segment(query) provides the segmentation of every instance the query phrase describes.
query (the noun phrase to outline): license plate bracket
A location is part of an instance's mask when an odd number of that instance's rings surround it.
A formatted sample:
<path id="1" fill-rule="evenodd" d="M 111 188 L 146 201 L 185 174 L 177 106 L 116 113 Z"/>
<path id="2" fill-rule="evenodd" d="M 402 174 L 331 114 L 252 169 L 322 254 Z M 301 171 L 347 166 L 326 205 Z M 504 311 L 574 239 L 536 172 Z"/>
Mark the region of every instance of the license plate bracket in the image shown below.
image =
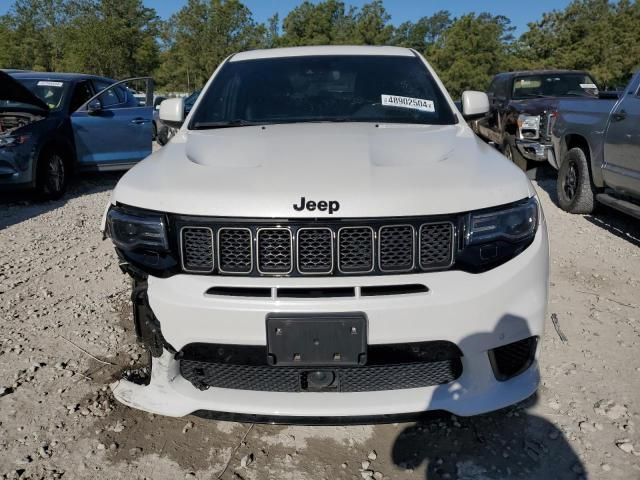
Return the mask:
<path id="1" fill-rule="evenodd" d="M 349 366 L 362 365 L 366 364 L 367 339 L 366 330 L 367 324 L 366 315 L 359 313 L 303 314 L 268 314 L 266 318 L 268 360 L 269 364 L 276 366 L 297 366 L 301 367 L 318 366 Z"/>

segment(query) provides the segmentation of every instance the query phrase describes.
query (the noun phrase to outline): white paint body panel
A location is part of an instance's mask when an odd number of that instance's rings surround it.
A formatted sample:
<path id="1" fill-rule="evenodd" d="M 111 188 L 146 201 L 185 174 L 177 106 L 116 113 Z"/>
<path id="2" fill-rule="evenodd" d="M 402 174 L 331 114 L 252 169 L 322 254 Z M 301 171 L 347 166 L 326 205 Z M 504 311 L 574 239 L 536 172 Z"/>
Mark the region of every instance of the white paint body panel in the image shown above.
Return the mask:
<path id="1" fill-rule="evenodd" d="M 339 200 L 341 209 L 333 217 L 373 217 L 445 214 L 461 212 L 513 202 L 532 196 L 532 188 L 525 175 L 496 150 L 480 141 L 465 124 L 437 126 L 401 125 L 377 125 L 370 123 L 310 124 L 245 127 L 203 131 L 180 131 L 170 143 L 128 171 L 115 188 L 115 200 L 123 204 L 167 212 L 207 216 L 285 218 L 308 217 L 311 213 L 295 211 L 292 207 L 303 196 L 310 199 Z M 329 212 L 315 211 L 314 217 L 330 217 Z"/>
<path id="2" fill-rule="evenodd" d="M 117 399 L 130 406 L 169 416 L 183 416 L 198 410 L 205 410 L 274 416 L 350 416 L 412 413 L 435 409 L 446 410 L 458 415 L 475 415 L 498 409 L 524 399 L 536 391 L 539 381 L 537 361 L 525 373 L 505 382 L 495 380 L 486 350 L 534 335 L 542 337 L 547 304 L 548 246 L 546 227 L 543 221 L 531 246 L 510 262 L 482 274 L 470 274 L 456 271 L 381 277 L 321 278 L 239 278 L 180 275 L 167 279 L 149 278 L 149 303 L 160 322 L 165 339 L 177 350 L 190 342 L 210 342 L 266 345 L 265 314 L 271 312 L 339 312 L 362 311 L 368 316 L 368 343 L 394 343 L 442 340 L 454 341 L 463 352 L 463 373 L 454 383 L 440 386 L 369 393 L 290 393 L 245 391 L 214 388 L 201 392 L 179 375 L 179 365 L 167 351 L 161 359 L 154 359 L 151 384 L 145 388 L 123 380 L 112 385 Z M 281 300 L 214 297 L 204 293 L 212 286 L 294 286 L 385 285 L 420 281 L 431 289 L 427 294 L 323 300 Z"/>
<path id="3" fill-rule="evenodd" d="M 542 336 L 546 308 L 549 257 L 546 227 L 542 216 L 534 242 L 521 254 L 501 266 L 479 275 L 453 271 L 381 276 L 280 278 L 180 275 L 165 279 L 150 277 L 148 283 L 149 304 L 160 323 L 165 340 L 177 350 L 192 342 L 266 345 L 265 314 L 272 312 L 364 312 L 368 320 L 368 342 L 374 344 L 448 340 L 456 343 L 463 352 L 463 375 L 451 384 L 434 387 L 367 393 L 284 393 L 244 391 L 214 388 L 201 392 L 180 376 L 178 362 L 167 352 L 153 361 L 151 385 L 141 386 L 122 380 L 112 385 L 116 397 L 125 404 L 164 415 L 181 416 L 200 410 L 283 416 L 354 416 L 418 412 L 431 409 L 444 409 L 460 415 L 472 415 L 498 409 L 530 396 L 539 383 L 537 361 L 523 374 L 505 382 L 495 380 L 486 350 L 534 335 Z M 445 96 L 460 119 L 459 124 L 443 126 L 359 123 L 314 123 L 231 128 L 205 131 L 189 131 L 186 123 L 169 144 L 134 167 L 119 182 L 110 201 L 157 211 L 193 215 L 260 218 L 341 218 L 421 216 L 458 213 L 506 204 L 533 196 L 535 192 L 524 174 L 494 149 L 481 142 L 467 126 L 445 90 Z M 423 283 L 431 289 L 425 294 L 327 299 L 295 299 L 216 297 L 204 293 L 212 286 L 259 286 L 263 287 L 387 285 L 397 283 Z M 388 47 L 309 47 L 248 52 L 233 56 L 227 61 L 284 56 L 336 54 L 416 55 L 411 50 Z M 340 210 L 332 215 L 327 211 L 297 211 L 292 208 L 301 198 L 340 202 Z M 444 86 L 425 61 L 440 88 Z"/>

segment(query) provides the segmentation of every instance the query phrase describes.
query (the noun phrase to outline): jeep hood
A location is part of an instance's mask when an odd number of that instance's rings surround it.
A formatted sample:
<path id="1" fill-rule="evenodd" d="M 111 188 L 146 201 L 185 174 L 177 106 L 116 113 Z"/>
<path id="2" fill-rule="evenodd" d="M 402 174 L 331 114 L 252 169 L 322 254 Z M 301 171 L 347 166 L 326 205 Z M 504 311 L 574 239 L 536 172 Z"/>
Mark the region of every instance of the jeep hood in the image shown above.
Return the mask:
<path id="1" fill-rule="evenodd" d="M 48 112 L 49 108 L 46 103 L 45 103 L 10 75 L 0 70 L 0 101 L 18 102 L 28 104 L 33 106 L 44 112 Z"/>
<path id="2" fill-rule="evenodd" d="M 328 211 L 297 211 L 293 207 L 303 197 L 315 201 L 338 201 L 341 207 L 332 217 L 375 217 L 428 215 L 461 212 L 513 202 L 534 195 L 533 188 L 524 174 L 496 150 L 480 141 L 465 124 L 440 126 L 357 123 L 307 123 L 194 131 L 181 130 L 170 143 L 130 170 L 119 182 L 112 197 L 114 202 L 154 210 L 184 214 L 235 217 L 293 218 L 298 217 L 329 217 Z"/>

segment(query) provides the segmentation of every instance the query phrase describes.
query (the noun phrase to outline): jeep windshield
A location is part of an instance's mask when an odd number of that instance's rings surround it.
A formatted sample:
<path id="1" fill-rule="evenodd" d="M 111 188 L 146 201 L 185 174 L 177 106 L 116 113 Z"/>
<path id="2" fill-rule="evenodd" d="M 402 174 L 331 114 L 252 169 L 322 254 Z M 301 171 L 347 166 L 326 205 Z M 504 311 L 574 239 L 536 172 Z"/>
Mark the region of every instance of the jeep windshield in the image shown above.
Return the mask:
<path id="1" fill-rule="evenodd" d="M 304 56 L 238 61 L 228 61 L 221 69 L 205 92 L 189 124 L 189 129 L 204 129 L 272 124 L 312 122 L 370 122 L 444 125 L 456 123 L 456 117 L 440 89 L 420 58 L 405 56 L 357 56 L 335 55 L 331 56 Z"/>
<path id="2" fill-rule="evenodd" d="M 592 97 L 598 95 L 598 88 L 592 78 L 585 74 L 581 73 L 551 73 L 547 74 L 521 76 L 514 78 L 512 98 L 517 100 L 544 97 L 559 97 L 582 96 Z"/>

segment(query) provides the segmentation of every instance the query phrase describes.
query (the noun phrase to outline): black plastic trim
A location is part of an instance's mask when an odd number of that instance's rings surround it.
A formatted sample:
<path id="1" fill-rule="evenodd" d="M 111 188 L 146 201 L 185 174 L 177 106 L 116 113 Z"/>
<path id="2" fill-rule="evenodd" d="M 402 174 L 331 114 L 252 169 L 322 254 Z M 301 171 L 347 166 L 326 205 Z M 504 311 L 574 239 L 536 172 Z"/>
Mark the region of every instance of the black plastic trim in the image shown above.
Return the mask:
<path id="1" fill-rule="evenodd" d="M 367 365 L 384 365 L 417 362 L 426 362 L 458 359 L 463 356 L 462 351 L 454 343 L 442 340 L 433 341 L 391 344 L 368 344 L 367 349 Z M 184 346 L 182 350 L 177 354 L 176 359 L 183 359 L 240 365 L 268 366 L 268 351 L 266 345 L 213 344 L 205 343 L 191 343 Z"/>
<path id="2" fill-rule="evenodd" d="M 206 292 L 207 295 L 242 297 L 248 297 L 271 298 L 271 288 L 267 287 L 233 287 L 220 286 L 209 288 Z"/>
<path id="3" fill-rule="evenodd" d="M 247 423 L 286 425 L 329 426 L 356 425 L 386 424 L 395 423 L 405 423 L 436 418 L 447 414 L 442 410 L 435 410 L 396 414 L 367 415 L 355 416 L 336 416 L 332 417 L 324 416 L 287 416 L 252 414 L 203 410 L 197 410 L 191 414 L 205 419 Z"/>
<path id="4" fill-rule="evenodd" d="M 160 323 L 154 314 L 149 305 L 147 293 L 147 280 L 134 280 L 131 297 L 133 308 L 133 313 L 135 332 L 138 341 L 144 344 L 153 357 L 160 357 L 164 349 L 175 353 L 175 349 L 163 338 Z"/>
<path id="5" fill-rule="evenodd" d="M 361 296 L 380 296 L 395 295 L 416 294 L 429 292 L 429 288 L 425 285 L 421 284 L 400 284 L 396 285 L 385 285 L 365 286 L 361 287 Z"/>
<path id="6" fill-rule="evenodd" d="M 492 369 L 496 380 L 503 382 L 511 379 L 525 372 L 533 363 L 538 343 L 538 336 L 533 336 L 492 349 L 487 352 Z M 523 360 L 521 366 L 513 371 L 505 372 L 502 371 L 501 360 L 498 356 L 501 349 L 502 350 L 507 351 L 517 346 L 519 344 L 525 344 L 528 349 L 528 355 Z"/>
<path id="7" fill-rule="evenodd" d="M 326 298 L 349 297 L 355 297 L 355 287 L 307 287 L 303 288 L 294 287 L 290 288 L 277 288 L 277 298 Z"/>

